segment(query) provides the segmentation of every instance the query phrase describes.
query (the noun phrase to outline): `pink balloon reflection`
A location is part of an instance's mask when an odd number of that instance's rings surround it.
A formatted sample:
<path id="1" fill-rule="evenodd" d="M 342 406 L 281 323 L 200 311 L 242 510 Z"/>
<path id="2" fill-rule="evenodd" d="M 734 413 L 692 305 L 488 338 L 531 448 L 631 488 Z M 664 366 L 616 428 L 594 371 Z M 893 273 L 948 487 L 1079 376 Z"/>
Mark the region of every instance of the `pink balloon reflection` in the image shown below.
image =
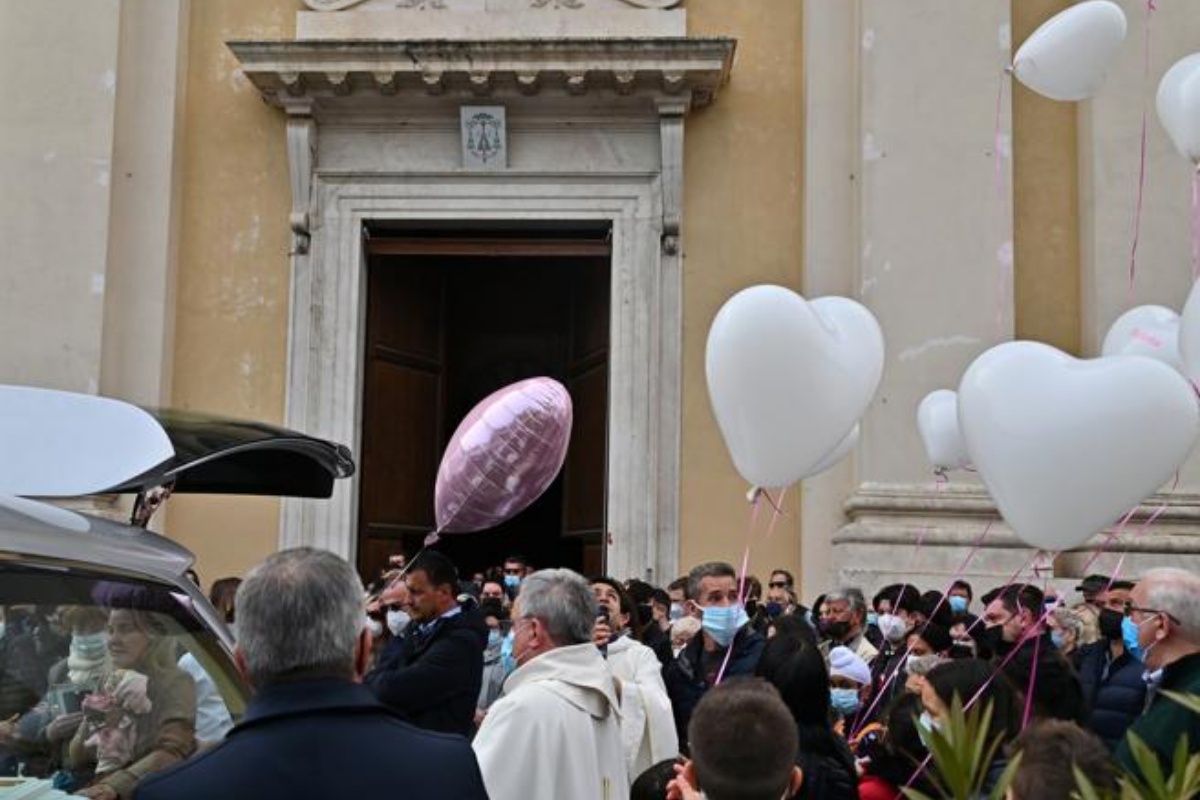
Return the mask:
<path id="1" fill-rule="evenodd" d="M 477 404 L 457 428 L 441 460 L 435 492 L 436 533 L 465 533 L 492 528 L 519 513 L 535 501 L 553 481 L 564 463 L 572 425 L 572 404 L 566 388 L 552 378 L 540 377 L 517 382 L 496 392 Z"/>

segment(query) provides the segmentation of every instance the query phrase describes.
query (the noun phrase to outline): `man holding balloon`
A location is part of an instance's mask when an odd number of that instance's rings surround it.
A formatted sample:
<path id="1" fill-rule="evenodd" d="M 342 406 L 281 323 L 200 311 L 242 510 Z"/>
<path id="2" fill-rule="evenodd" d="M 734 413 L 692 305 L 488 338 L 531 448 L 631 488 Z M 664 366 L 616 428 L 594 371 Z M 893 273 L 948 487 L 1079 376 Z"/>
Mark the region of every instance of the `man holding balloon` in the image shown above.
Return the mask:
<path id="1" fill-rule="evenodd" d="M 693 568 L 688 577 L 688 612 L 701 620 L 702 635 L 694 637 L 675 660 L 664 668 L 664 678 L 673 708 L 680 747 L 686 750 L 688 725 L 694 708 L 710 687 L 729 677 L 753 674 L 766 642 L 763 636 L 751 627 L 740 598 L 737 574 L 729 563 L 709 562 Z"/>

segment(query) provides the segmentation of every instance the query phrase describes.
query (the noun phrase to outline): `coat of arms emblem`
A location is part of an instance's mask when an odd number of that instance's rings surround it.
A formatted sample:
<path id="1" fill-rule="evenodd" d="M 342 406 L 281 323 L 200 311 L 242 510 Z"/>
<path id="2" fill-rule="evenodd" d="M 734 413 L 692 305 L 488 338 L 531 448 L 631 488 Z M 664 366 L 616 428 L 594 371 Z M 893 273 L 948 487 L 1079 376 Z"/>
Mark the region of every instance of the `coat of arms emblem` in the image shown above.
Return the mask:
<path id="1" fill-rule="evenodd" d="M 491 112 L 480 112 L 472 114 L 466 121 L 467 142 L 466 147 L 469 153 L 481 162 L 486 164 L 500 158 L 503 154 L 504 143 L 503 130 L 503 122 Z"/>

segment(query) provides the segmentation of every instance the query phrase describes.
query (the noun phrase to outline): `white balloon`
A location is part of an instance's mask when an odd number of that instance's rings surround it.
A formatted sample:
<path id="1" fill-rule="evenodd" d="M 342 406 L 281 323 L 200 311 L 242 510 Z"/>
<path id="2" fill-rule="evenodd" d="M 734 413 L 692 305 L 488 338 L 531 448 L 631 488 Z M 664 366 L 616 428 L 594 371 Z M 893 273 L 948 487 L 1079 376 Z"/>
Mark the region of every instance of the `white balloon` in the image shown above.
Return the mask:
<path id="1" fill-rule="evenodd" d="M 936 470 L 941 471 L 966 468 L 970 466 L 970 459 L 960 430 L 958 416 L 958 394 L 950 390 L 937 390 L 927 395 L 919 405 L 917 416 L 918 429 L 929 461 Z"/>
<path id="2" fill-rule="evenodd" d="M 1196 281 L 1192 287 L 1181 315 L 1178 342 L 1181 360 L 1183 364 L 1183 374 L 1196 385 L 1200 386 L 1200 281 Z"/>
<path id="3" fill-rule="evenodd" d="M 866 411 L 881 379 L 884 349 L 882 332 L 872 313 L 857 302 L 834 296 L 810 302 L 785 287 L 759 284 L 737 293 L 720 309 L 710 328 L 706 350 L 706 372 L 709 395 L 716 418 L 737 471 L 753 486 L 779 489 L 800 480 L 844 439 Z"/>
<path id="4" fill-rule="evenodd" d="M 1049 19 L 1032 33 L 1015 53 L 1012 72 L 1021 82 L 1034 91 L 1055 100 L 1074 101 L 1089 98 L 1098 91 L 1126 36 L 1126 18 L 1121 8 L 1109 0 L 1088 0 L 1072 6 Z"/>
<path id="5" fill-rule="evenodd" d="M 1193 391 L 1180 374 L 1158 361 L 1132 355 L 1081 361 L 1042 343 L 1019 341 L 995 346 L 976 359 L 964 374 L 959 389 L 960 423 L 970 456 L 1005 520 L 1022 540 L 1032 546 L 1048 550 L 1062 550 L 1080 546 L 1167 482 L 1189 453 L 1200 430 L 1200 413 Z"/>
<path id="6" fill-rule="evenodd" d="M 815 465 L 808 469 L 802 477 L 806 478 L 815 476 L 826 471 L 844 459 L 857 445 L 860 439 L 860 425 L 856 424 L 842 441 L 838 443 L 832 451 L 825 456 Z"/>
<path id="7" fill-rule="evenodd" d="M 1140 355 L 1156 359 L 1181 372 L 1183 368 L 1178 346 L 1180 322 L 1180 316 L 1170 308 L 1154 305 L 1147 305 L 1133 308 L 1121 315 L 1112 325 L 1106 335 L 1101 350 L 1103 356 L 1124 355 Z"/>
<path id="8" fill-rule="evenodd" d="M 69 392 L 17 386 L 0 386 L 0 493 L 22 496 L 66 497 L 93 494 L 110 489 L 144 473 L 174 457 L 175 452 L 165 431 L 154 418 L 140 408 L 116 400 Z"/>
<path id="9" fill-rule="evenodd" d="M 1165 74 L 1160 82 L 1156 99 L 1156 107 L 1160 121 L 1178 151 L 1193 163 L 1200 163 L 1200 53 L 1194 53 L 1176 62 Z"/>

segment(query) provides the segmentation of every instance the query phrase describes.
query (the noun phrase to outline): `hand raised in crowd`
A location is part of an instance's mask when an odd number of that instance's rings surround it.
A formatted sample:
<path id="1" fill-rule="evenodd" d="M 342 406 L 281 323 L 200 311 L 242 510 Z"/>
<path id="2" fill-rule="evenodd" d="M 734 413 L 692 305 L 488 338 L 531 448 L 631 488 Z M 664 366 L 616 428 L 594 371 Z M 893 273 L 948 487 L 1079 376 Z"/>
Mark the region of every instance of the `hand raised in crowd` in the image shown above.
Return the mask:
<path id="1" fill-rule="evenodd" d="M 702 800 L 703 797 L 697 788 L 692 785 L 685 774 L 686 769 L 689 762 L 685 761 L 674 766 L 676 777 L 667 784 L 666 800 Z"/>

